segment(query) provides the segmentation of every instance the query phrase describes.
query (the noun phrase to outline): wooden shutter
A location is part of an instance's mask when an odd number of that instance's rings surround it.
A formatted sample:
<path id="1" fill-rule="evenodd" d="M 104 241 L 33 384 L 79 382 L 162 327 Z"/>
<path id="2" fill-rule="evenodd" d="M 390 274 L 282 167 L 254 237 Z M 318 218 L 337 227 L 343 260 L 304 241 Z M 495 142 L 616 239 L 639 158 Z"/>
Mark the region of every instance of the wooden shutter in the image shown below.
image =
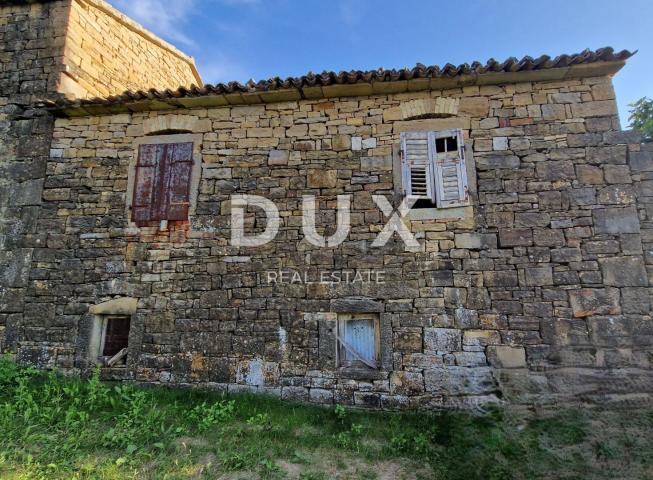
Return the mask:
<path id="1" fill-rule="evenodd" d="M 435 154 L 434 168 L 437 205 L 440 208 L 467 205 L 469 201 L 468 185 L 465 160 L 463 135 L 461 129 L 441 132 L 431 132 L 431 144 Z"/>
<path id="2" fill-rule="evenodd" d="M 434 177 L 432 157 L 434 152 L 433 151 L 428 132 L 405 132 L 401 134 L 402 150 L 402 177 L 404 192 L 407 197 L 418 199 L 426 199 L 435 202 Z"/>
<path id="3" fill-rule="evenodd" d="M 168 170 L 167 180 L 166 211 L 164 219 L 174 221 L 176 220 L 181 221 L 188 220 L 188 216 L 190 201 L 190 182 L 193 163 L 193 143 L 168 144 L 166 155 Z"/>
<path id="4" fill-rule="evenodd" d="M 190 197 L 190 181 L 193 164 L 193 142 L 181 143 L 140 145 L 135 174 L 134 188 L 132 206 L 132 220 L 139 226 L 145 226 L 153 222 L 164 220 L 188 220 Z"/>
<path id="5" fill-rule="evenodd" d="M 156 219 L 155 205 L 156 201 L 155 196 L 155 189 L 157 181 L 159 177 L 159 170 L 163 163 L 164 145 L 141 145 L 139 149 L 137 162 L 135 170 L 134 189 L 132 203 L 132 220 L 139 226 L 145 225 L 149 222 Z"/>

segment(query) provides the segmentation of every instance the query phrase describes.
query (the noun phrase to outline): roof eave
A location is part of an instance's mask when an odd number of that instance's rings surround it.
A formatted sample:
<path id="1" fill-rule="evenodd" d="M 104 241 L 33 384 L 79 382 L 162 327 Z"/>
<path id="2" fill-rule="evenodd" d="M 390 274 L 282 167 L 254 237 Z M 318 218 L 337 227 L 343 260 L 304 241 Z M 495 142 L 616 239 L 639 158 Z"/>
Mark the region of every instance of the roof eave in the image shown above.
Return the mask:
<path id="1" fill-rule="evenodd" d="M 490 72 L 426 78 L 416 78 L 408 80 L 359 82 L 350 84 L 337 84 L 240 93 L 190 95 L 179 98 L 163 98 L 66 106 L 57 106 L 50 104 L 47 108 L 59 116 L 70 117 L 90 116 L 156 110 L 171 110 L 228 106 L 233 105 L 274 103 L 294 100 L 360 96 L 430 90 L 442 90 L 477 85 L 492 85 L 548 81 L 559 81 L 589 77 L 612 76 L 626 64 L 625 59 L 615 61 L 599 61 L 556 68 L 510 72 Z"/>

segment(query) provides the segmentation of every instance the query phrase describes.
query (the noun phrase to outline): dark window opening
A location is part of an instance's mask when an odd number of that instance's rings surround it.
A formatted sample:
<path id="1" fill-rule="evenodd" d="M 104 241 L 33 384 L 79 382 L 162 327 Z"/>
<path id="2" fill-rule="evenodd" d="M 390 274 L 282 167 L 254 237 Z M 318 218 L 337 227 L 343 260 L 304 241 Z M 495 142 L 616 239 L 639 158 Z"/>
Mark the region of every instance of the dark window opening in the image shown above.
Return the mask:
<path id="1" fill-rule="evenodd" d="M 128 347 L 129 334 L 130 328 L 130 317 L 120 317 L 119 316 L 106 318 L 105 323 L 104 338 L 102 350 L 102 356 L 109 357 L 113 357 Z"/>
<path id="2" fill-rule="evenodd" d="M 413 209 L 429 209 L 436 208 L 436 204 L 432 200 L 428 199 L 421 198 L 416 201 L 412 208 Z"/>
<path id="3" fill-rule="evenodd" d="M 457 151 L 458 145 L 457 138 L 454 136 L 448 137 L 438 138 L 435 140 L 436 144 L 436 149 L 437 153 L 452 152 Z"/>

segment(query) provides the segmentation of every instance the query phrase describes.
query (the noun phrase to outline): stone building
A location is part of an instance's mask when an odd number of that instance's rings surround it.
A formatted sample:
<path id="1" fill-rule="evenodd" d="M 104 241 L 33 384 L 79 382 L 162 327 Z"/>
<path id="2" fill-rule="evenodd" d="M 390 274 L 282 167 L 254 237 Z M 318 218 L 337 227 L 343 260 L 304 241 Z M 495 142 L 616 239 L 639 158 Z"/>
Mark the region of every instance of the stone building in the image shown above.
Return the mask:
<path id="1" fill-rule="evenodd" d="M 3 156 L 0 316 L 0 349 L 15 353 L 20 362 L 84 372 L 99 364 L 107 378 L 162 384 L 200 384 L 227 391 L 256 391 L 293 399 L 384 408 L 460 406 L 502 399 L 515 403 L 624 402 L 650 398 L 652 372 L 651 281 L 653 277 L 653 149 L 632 132 L 620 131 L 611 79 L 632 54 L 604 49 L 572 55 L 455 66 L 324 74 L 255 83 L 202 86 L 191 60 L 97 0 L 15 3 L 1 10 L 3 120 L 0 127 Z M 79 35 L 80 30 L 104 31 L 107 21 L 120 26 L 125 35 Z M 252 237 L 276 228 L 271 240 L 255 246 Z M 114 60 L 93 56 L 117 45 Z M 278 221 L 261 207 L 267 200 L 278 210 Z M 233 234 L 243 228 L 250 242 Z M 85 43 L 108 42 L 100 50 Z"/>

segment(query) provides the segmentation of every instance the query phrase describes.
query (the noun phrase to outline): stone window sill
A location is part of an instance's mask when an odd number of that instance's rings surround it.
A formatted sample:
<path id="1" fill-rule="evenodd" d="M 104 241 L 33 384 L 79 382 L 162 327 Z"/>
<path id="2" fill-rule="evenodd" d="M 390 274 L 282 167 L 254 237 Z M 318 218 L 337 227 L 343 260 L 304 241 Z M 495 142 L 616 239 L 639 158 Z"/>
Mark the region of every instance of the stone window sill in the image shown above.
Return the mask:
<path id="1" fill-rule="evenodd" d="M 463 207 L 439 208 L 423 208 L 410 210 L 408 217 L 411 221 L 438 220 L 445 222 L 448 221 L 457 221 L 465 219 L 473 219 L 473 206 L 465 206 Z"/>
<path id="2" fill-rule="evenodd" d="M 384 373 L 377 369 L 366 368 L 360 367 L 339 367 L 337 370 L 337 378 L 356 380 L 380 380 L 385 378 L 386 376 Z"/>

